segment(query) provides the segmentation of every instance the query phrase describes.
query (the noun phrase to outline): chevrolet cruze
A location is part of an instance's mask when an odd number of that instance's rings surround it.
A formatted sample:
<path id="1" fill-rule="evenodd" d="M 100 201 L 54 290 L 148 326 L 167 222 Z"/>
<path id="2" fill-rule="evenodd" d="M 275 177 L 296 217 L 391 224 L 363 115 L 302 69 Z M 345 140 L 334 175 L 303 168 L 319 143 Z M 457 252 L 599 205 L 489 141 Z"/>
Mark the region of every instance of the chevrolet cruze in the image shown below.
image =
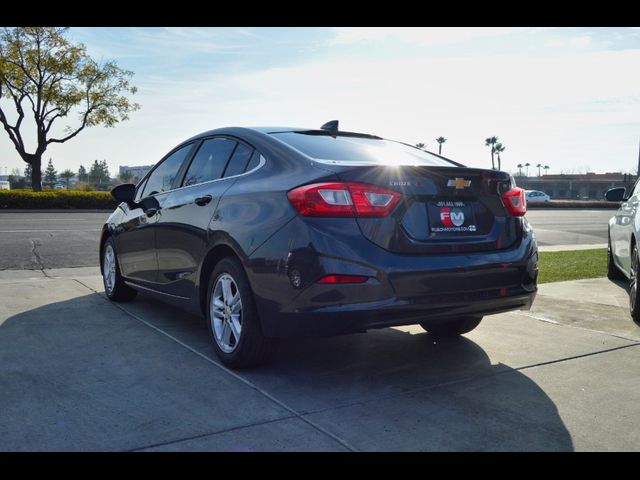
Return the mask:
<path id="1" fill-rule="evenodd" d="M 525 218 L 526 196 L 506 172 L 471 168 L 406 144 L 366 134 L 340 131 L 335 120 L 318 129 L 270 127 L 252 128 L 221 128 L 192 137 L 172 149 L 137 185 L 123 183 L 111 191 L 120 204 L 104 225 L 100 243 L 100 259 L 106 295 L 113 301 L 128 301 L 141 291 L 206 318 L 213 346 L 221 361 L 234 368 L 251 367 L 267 361 L 280 337 L 334 335 L 416 323 L 433 335 L 461 335 L 474 329 L 485 315 L 530 308 L 536 293 L 538 252 L 534 234 Z"/>

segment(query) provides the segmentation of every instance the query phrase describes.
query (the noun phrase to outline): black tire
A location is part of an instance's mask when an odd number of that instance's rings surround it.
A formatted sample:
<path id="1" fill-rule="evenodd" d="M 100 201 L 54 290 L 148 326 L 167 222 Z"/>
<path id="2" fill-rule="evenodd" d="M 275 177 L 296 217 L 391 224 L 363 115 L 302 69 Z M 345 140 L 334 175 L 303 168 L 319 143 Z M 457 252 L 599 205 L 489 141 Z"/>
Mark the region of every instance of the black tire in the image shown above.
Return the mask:
<path id="1" fill-rule="evenodd" d="M 607 255 L 607 277 L 612 280 L 623 280 L 626 278 L 622 272 L 618 269 L 613 260 L 610 236 L 608 240 Z"/>
<path id="2" fill-rule="evenodd" d="M 207 324 L 215 352 L 221 361 L 226 365 L 235 369 L 245 369 L 255 367 L 263 364 L 270 360 L 277 346 L 277 339 L 265 337 L 263 334 L 251 287 L 241 264 L 235 257 L 226 257 L 218 262 L 211 275 L 208 284 L 206 314 Z M 224 289 L 224 282 L 229 282 L 229 291 L 235 296 L 238 292 L 240 296 L 240 313 L 236 315 L 234 323 L 232 313 L 235 309 L 221 296 L 216 296 L 219 304 L 225 305 L 217 309 L 218 313 L 213 320 L 212 305 L 214 293 Z M 240 329 L 238 333 L 238 322 Z M 236 335 L 240 336 L 238 341 Z"/>
<path id="3" fill-rule="evenodd" d="M 630 302 L 630 313 L 633 321 L 640 324 L 640 297 L 638 294 L 638 271 L 639 267 L 638 250 L 637 245 L 634 244 L 632 248 L 630 276 L 630 290 L 629 294 Z"/>
<path id="4" fill-rule="evenodd" d="M 110 300 L 118 302 L 124 302 L 133 300 L 137 296 L 137 291 L 131 288 L 125 284 L 120 272 L 115 246 L 112 237 L 108 237 L 103 246 L 102 257 L 102 271 L 103 283 L 106 295 Z M 109 262 L 109 250 L 113 255 L 113 268 L 111 269 L 113 277 L 110 281 L 107 276 L 107 265 Z"/>
<path id="5" fill-rule="evenodd" d="M 481 322 L 483 317 L 462 317 L 460 318 L 453 319 L 437 322 L 421 322 L 420 324 L 427 332 L 436 336 L 447 337 L 455 337 L 469 332 L 476 328 Z"/>

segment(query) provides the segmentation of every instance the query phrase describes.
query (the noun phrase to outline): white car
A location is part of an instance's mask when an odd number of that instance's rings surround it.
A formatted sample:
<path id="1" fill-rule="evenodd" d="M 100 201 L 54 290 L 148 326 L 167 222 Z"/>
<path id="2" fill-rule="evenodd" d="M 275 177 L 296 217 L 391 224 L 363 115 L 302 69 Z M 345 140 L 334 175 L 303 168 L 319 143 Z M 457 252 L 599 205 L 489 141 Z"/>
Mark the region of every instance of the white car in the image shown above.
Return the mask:
<path id="1" fill-rule="evenodd" d="M 549 195 L 541 191 L 533 190 L 526 190 L 525 192 L 527 203 L 547 202 L 551 200 Z"/>

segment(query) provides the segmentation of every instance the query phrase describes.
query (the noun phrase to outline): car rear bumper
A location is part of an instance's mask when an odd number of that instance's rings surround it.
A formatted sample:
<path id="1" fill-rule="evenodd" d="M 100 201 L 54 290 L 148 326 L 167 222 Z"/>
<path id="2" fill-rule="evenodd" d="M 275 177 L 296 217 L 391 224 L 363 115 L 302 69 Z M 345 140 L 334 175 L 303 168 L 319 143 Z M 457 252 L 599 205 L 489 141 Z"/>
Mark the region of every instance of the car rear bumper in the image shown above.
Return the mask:
<path id="1" fill-rule="evenodd" d="M 530 308 L 537 292 L 530 292 L 510 296 L 480 299 L 472 299 L 462 293 L 458 300 L 438 301 L 434 297 L 426 302 L 409 304 L 405 301 L 394 298 L 366 304 L 351 304 L 317 309 L 313 311 L 285 312 L 279 314 L 276 322 L 272 322 L 268 331 L 268 335 L 277 337 L 308 336 L 327 336 L 358 332 L 384 327 L 416 324 L 425 320 L 446 322 L 447 320 L 465 316 L 482 316 Z M 492 292 L 483 292 L 483 296 L 490 297 Z"/>
<path id="2" fill-rule="evenodd" d="M 400 255 L 389 252 L 369 242 L 357 231 L 350 236 L 348 223 L 325 234 L 325 230 L 305 229 L 295 221 L 269 241 L 266 249 L 261 247 L 246 266 L 254 292 L 264 334 L 276 337 L 299 336 L 322 336 L 362 331 L 369 329 L 420 323 L 425 320 L 442 322 L 461 316 L 479 316 L 530 308 L 536 294 L 538 251 L 533 233 L 525 232 L 518 244 L 508 249 L 488 252 L 424 255 Z M 361 284 L 318 284 L 317 279 L 328 274 L 362 275 L 370 278 Z"/>

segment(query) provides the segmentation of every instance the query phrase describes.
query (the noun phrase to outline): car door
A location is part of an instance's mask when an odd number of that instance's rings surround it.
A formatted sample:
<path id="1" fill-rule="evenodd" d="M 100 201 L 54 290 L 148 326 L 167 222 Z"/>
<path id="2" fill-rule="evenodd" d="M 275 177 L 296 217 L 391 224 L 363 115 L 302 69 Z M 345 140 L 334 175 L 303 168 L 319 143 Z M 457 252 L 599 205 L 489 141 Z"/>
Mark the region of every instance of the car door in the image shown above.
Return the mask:
<path id="1" fill-rule="evenodd" d="M 119 266 L 124 277 L 137 283 L 144 283 L 149 285 L 157 283 L 157 273 L 158 269 L 155 240 L 155 231 L 154 227 L 162 214 L 162 206 L 166 199 L 166 193 L 170 191 L 178 175 L 179 169 L 194 145 L 190 144 L 181 147 L 173 151 L 157 164 L 138 187 L 136 195 L 136 204 L 131 207 L 124 206 L 127 220 L 120 225 L 121 231 L 116 237 L 116 249 L 118 253 Z"/>
<path id="2" fill-rule="evenodd" d="M 181 187 L 170 194 L 166 201 L 162 216 L 158 222 L 156 239 L 158 260 L 158 286 L 163 292 L 188 299 L 194 294 L 199 266 L 206 252 L 208 241 L 208 226 L 215 213 L 219 201 L 223 194 L 235 181 L 236 176 L 242 173 L 253 152 L 253 148 L 243 143 L 227 137 L 213 137 L 204 140 L 198 148 L 184 175 Z"/>
<path id="3" fill-rule="evenodd" d="M 631 263 L 631 242 L 632 236 L 636 227 L 636 220 L 638 209 L 638 204 L 640 201 L 640 182 L 637 182 L 629 196 L 621 205 L 620 209 L 616 212 L 614 225 L 610 230 L 611 241 L 614 259 L 617 265 L 621 267 L 624 271 L 629 272 Z"/>

